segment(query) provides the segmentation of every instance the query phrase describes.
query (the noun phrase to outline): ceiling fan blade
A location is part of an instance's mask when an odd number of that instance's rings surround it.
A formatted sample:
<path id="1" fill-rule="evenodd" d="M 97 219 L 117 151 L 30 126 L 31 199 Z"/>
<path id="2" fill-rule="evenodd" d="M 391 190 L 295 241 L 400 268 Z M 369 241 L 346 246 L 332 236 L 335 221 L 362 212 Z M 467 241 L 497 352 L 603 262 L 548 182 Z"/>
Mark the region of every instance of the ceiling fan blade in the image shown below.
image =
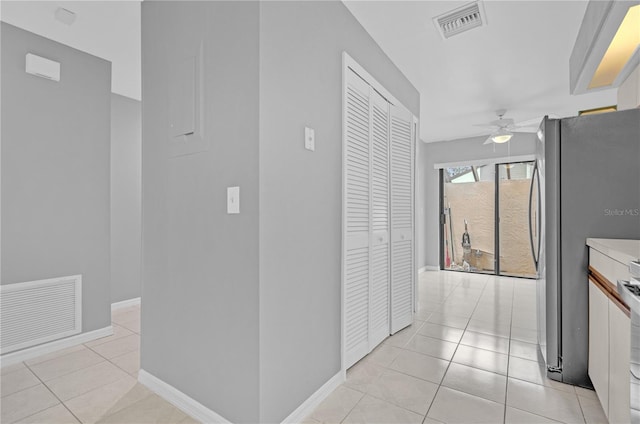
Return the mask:
<path id="1" fill-rule="evenodd" d="M 509 118 L 503 118 L 501 119 L 495 120 L 489 123 L 489 125 L 491 125 L 501 127 L 505 127 L 511 125 L 513 125 L 514 122 L 513 119 Z"/>
<path id="2" fill-rule="evenodd" d="M 529 126 L 525 127 L 521 127 L 517 126 L 512 128 L 509 128 L 515 133 L 536 133 L 538 129 L 538 127 Z"/>
<path id="3" fill-rule="evenodd" d="M 474 127 L 480 127 L 489 129 L 496 130 L 497 126 L 496 125 L 486 124 L 473 124 Z"/>
<path id="4" fill-rule="evenodd" d="M 543 119 L 543 117 L 536 117 L 538 118 L 533 118 L 525 121 L 521 121 L 517 123 L 514 124 L 514 128 L 527 127 L 531 127 L 536 126 L 534 127 L 538 128 Z"/>

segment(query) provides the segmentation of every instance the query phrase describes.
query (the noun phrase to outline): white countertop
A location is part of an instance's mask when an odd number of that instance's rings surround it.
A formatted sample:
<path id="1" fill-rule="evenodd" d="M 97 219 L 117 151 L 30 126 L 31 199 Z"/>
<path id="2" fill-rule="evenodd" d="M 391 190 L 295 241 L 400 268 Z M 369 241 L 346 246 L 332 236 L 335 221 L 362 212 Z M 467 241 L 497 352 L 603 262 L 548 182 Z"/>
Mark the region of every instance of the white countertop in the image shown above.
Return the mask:
<path id="1" fill-rule="evenodd" d="M 627 266 L 632 261 L 640 261 L 640 240 L 620 239 L 587 238 L 586 245 L 617 261 Z"/>

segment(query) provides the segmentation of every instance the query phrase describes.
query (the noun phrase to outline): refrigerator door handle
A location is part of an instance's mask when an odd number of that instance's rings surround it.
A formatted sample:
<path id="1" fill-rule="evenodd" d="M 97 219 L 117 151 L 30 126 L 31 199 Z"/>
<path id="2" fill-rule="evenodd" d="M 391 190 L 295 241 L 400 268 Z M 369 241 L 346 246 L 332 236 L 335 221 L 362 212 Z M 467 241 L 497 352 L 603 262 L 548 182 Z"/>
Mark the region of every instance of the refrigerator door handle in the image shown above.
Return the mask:
<path id="1" fill-rule="evenodd" d="M 537 182 L 538 209 L 540 205 L 540 184 L 538 172 L 538 166 L 536 160 L 532 174 L 530 189 L 529 194 L 529 201 L 528 214 L 530 243 L 532 256 L 534 263 L 536 272 L 538 272 L 539 257 L 540 241 L 540 236 L 538 236 L 538 250 L 536 251 L 534 244 L 533 230 L 532 219 L 532 206 L 533 198 L 534 182 Z M 538 210 L 538 219 L 540 219 L 540 214 Z M 538 232 L 540 227 L 538 226 Z"/>

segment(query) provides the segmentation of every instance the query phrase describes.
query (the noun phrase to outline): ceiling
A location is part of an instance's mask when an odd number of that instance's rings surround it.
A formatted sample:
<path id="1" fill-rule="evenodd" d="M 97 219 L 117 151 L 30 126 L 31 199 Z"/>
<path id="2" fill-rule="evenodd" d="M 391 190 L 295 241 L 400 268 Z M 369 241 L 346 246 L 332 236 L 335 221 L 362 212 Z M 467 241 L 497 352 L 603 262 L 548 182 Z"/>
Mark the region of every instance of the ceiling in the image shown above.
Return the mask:
<path id="1" fill-rule="evenodd" d="M 467 1 L 345 1 L 346 6 L 421 94 L 421 139 L 426 142 L 441 141 L 488 134 L 492 131 L 475 126 L 496 119 L 495 110 L 507 109 L 506 117 L 513 118 L 517 123 L 553 114 L 563 117 L 577 115 L 578 111 L 616 104 L 616 89 L 611 89 L 574 96 L 569 94 L 569 59 L 588 1 L 499 1 L 485 0 L 484 4 L 488 25 L 472 29 L 446 40 L 441 38 L 432 18 L 469 2 Z"/>
<path id="2" fill-rule="evenodd" d="M 518 122 L 553 114 L 560 116 L 574 116 L 581 110 L 616 104 L 616 92 L 612 89 L 575 96 L 569 95 L 569 58 L 587 4 L 586 0 L 562 1 L 484 0 L 484 6 L 488 20 L 488 26 L 476 28 L 447 40 L 442 40 L 431 18 L 468 2 L 460 1 L 345 1 L 346 5 L 369 33 L 421 93 L 421 137 L 426 143 L 489 134 L 490 130 L 473 125 L 494 121 L 496 109 L 507 109 L 506 116 Z M 113 92 L 136 99 L 141 99 L 141 76 L 140 1 L 7 1 L 3 0 L 0 7 L 1 17 L 4 21 L 111 61 Z M 59 6 L 77 13 L 76 21 L 71 27 L 54 20 L 54 13 Z"/>
<path id="3" fill-rule="evenodd" d="M 140 1 L 7 1 L 3 0 L 0 5 L 0 17 L 3 21 L 107 60 L 112 61 L 112 92 L 139 100 L 141 99 L 141 24 Z M 69 26 L 54 19 L 54 13 L 58 7 L 65 8 L 76 13 L 76 21 Z"/>

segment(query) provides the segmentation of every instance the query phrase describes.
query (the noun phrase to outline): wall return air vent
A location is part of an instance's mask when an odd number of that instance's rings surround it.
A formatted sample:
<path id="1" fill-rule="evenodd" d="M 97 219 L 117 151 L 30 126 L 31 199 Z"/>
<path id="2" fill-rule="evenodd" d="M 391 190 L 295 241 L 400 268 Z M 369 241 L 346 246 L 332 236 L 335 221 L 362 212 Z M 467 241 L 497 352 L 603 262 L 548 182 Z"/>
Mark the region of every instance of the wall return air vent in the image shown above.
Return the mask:
<path id="1" fill-rule="evenodd" d="M 434 23 L 443 39 L 447 39 L 453 36 L 474 28 L 482 26 L 487 24 L 486 16 L 483 5 L 481 1 L 476 1 L 445 13 L 433 18 Z"/>
<path id="2" fill-rule="evenodd" d="M 0 287 L 0 354 L 4 354 L 77 334 L 82 331 L 82 276 L 77 274 L 72 276 L 2 285 Z"/>

